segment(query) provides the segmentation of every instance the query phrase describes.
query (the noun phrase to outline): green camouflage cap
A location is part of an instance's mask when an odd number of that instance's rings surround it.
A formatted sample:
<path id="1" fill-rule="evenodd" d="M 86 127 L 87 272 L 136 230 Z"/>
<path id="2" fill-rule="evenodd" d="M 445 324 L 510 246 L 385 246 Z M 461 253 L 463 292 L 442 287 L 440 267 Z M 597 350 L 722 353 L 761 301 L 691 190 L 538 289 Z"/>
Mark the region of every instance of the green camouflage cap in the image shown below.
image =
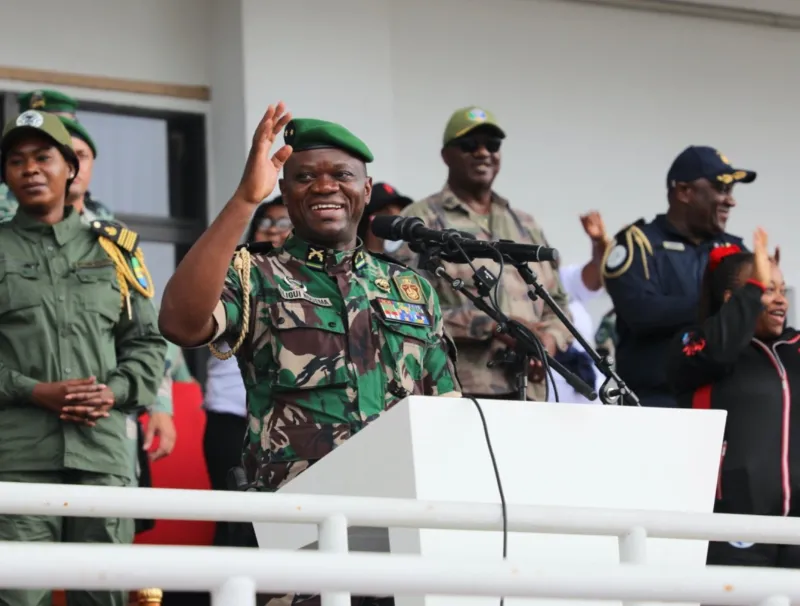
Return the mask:
<path id="1" fill-rule="evenodd" d="M 93 157 L 97 158 L 97 150 L 93 140 L 84 126 L 77 121 L 63 116 L 59 116 L 60 121 L 62 122 L 72 136 L 79 138 L 86 142 L 92 151 Z"/>
<path id="2" fill-rule="evenodd" d="M 62 113 L 67 114 L 74 119 L 76 115 L 78 103 L 75 99 L 63 93 L 53 90 L 39 90 L 18 95 L 19 112 L 22 113 L 29 109 L 34 109 L 54 113 Z"/>
<path id="3" fill-rule="evenodd" d="M 0 153 L 5 154 L 10 143 L 15 135 L 25 131 L 35 132 L 45 136 L 61 147 L 65 157 L 75 168 L 77 174 L 79 163 L 72 144 L 72 136 L 57 115 L 33 110 L 28 110 L 6 122 L 0 142 Z"/>
<path id="4" fill-rule="evenodd" d="M 286 144 L 291 146 L 295 152 L 324 148 L 335 148 L 345 151 L 367 163 L 372 162 L 374 158 L 366 144 L 344 127 L 336 123 L 315 119 L 294 119 L 289 122 L 284 131 L 284 139 Z"/>
<path id="5" fill-rule="evenodd" d="M 501 138 L 505 138 L 505 134 L 498 124 L 494 114 L 484 109 L 473 106 L 458 109 L 451 116 L 445 128 L 443 139 L 443 146 L 447 146 L 453 140 L 463 136 L 475 129 L 479 127 L 491 127 Z"/>

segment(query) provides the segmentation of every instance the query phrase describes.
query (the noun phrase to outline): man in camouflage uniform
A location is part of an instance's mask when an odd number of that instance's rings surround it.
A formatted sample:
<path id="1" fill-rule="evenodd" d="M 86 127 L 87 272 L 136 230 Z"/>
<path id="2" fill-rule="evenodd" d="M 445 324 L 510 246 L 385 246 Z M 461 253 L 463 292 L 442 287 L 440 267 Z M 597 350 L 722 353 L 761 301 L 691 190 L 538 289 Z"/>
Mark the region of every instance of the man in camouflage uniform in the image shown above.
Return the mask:
<path id="1" fill-rule="evenodd" d="M 100 202 L 92 199 L 88 189 L 97 152 L 96 145 L 86 129 L 78 120 L 76 115 L 78 102 L 73 98 L 58 91 L 50 90 L 38 90 L 19 95 L 18 100 L 20 114 L 29 109 L 51 113 L 58 116 L 73 138 L 73 146 L 80 162 L 80 173 L 72 183 L 67 199 L 67 204 L 75 206 L 81 214 L 81 218 L 88 224 L 94 220 L 114 220 L 114 216 L 108 208 Z M 17 202 L 7 187 L 4 191 L 0 188 L 0 222 L 8 220 L 16 214 Z"/>
<path id="2" fill-rule="evenodd" d="M 443 139 L 442 157 L 449 169 L 447 183 L 441 191 L 404 209 L 401 215 L 419 217 L 431 229 L 456 229 L 473 235 L 480 240 L 506 239 L 521 243 L 548 245 L 541 228 L 529 214 L 511 208 L 509 202 L 493 191 L 491 187 L 500 169 L 500 147 L 505 134 L 491 113 L 481 108 L 467 107 L 455 111 L 446 126 Z M 513 347 L 513 339 L 496 332 L 497 324 L 461 294 L 454 290 L 448 281 L 435 276 L 429 277 L 440 298 L 447 330 L 458 346 L 458 371 L 464 393 L 480 398 L 519 399 L 515 378 L 516 368 L 503 363 L 507 349 Z M 532 302 L 528 296 L 528 287 L 514 268 L 504 267 L 498 291 L 498 304 L 503 313 L 525 325 L 537 335 L 551 356 L 566 349 L 573 337 L 548 306 L 540 300 Z M 531 267 L 541 283 L 569 318 L 568 298 L 561 284 L 556 265 L 549 263 L 532 263 Z M 537 361 L 531 364 L 527 394 L 528 399 L 543 401 L 546 395 L 541 364 Z M 446 273 L 472 287 L 472 270 L 468 264 L 443 263 Z M 499 263 L 490 260 L 474 261 L 475 267 L 486 266 L 496 277 L 500 275 Z M 405 246 L 398 254 L 401 260 L 418 265 Z"/>
<path id="3" fill-rule="evenodd" d="M 365 166 L 374 158 L 365 144 L 340 125 L 313 119 L 292 119 L 281 104 L 268 110 L 257 129 L 241 183 L 218 217 L 183 259 L 164 292 L 159 323 L 167 339 L 186 347 L 226 342 L 237 355 L 246 390 L 250 429 L 246 441 L 245 467 L 249 478 L 260 490 L 277 490 L 408 395 L 460 396 L 453 365 L 454 349 L 444 330 L 438 298 L 430 284 L 412 270 L 366 251 L 356 236 L 357 225 L 373 188 Z M 256 205 L 270 194 L 285 162 L 280 188 L 294 227 L 293 235 L 277 250 L 263 244 L 240 248 L 231 267 L 229 261 Z M 273 603 L 319 604 L 319 597 L 288 596 Z M 282 128 L 286 144 L 270 158 L 269 149 Z"/>

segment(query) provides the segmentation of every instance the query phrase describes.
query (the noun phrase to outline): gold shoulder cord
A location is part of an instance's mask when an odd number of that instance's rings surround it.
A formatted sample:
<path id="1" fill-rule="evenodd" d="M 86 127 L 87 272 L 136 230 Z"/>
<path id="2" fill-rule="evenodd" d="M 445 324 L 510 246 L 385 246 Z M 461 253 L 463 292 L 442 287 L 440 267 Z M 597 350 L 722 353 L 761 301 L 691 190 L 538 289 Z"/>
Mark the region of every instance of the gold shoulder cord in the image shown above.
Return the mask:
<path id="1" fill-rule="evenodd" d="M 240 279 L 242 288 L 242 312 L 241 331 L 238 338 L 229 351 L 225 352 L 220 352 L 211 342 L 208 346 L 210 351 L 215 358 L 222 360 L 230 359 L 239 350 L 245 339 L 249 328 L 250 310 L 250 301 L 251 283 L 250 279 L 251 257 L 250 253 L 246 247 L 242 247 L 235 253 L 233 261 L 233 266 Z"/>
<path id="2" fill-rule="evenodd" d="M 144 261 L 144 254 L 138 246 L 133 257 L 138 263 L 146 279 L 148 287 L 142 287 L 129 264 L 124 254 L 114 242 L 105 237 L 99 237 L 99 243 L 112 260 L 114 264 L 121 293 L 121 305 L 127 308 L 128 318 L 132 319 L 129 285 L 146 298 L 152 298 L 154 294 L 153 282 Z"/>
<path id="3" fill-rule="evenodd" d="M 605 268 L 608 257 L 615 246 L 611 245 L 607 246 L 602 263 L 603 270 L 601 275 L 604 283 L 607 278 L 615 279 L 623 275 L 629 269 L 633 262 L 634 255 L 633 253 L 635 244 L 639 249 L 641 254 L 645 278 L 649 281 L 649 270 L 647 260 L 647 255 L 653 255 L 652 245 L 647 237 L 641 229 L 634 224 L 626 231 L 625 236 L 626 244 L 628 251 L 628 255 L 626 260 L 620 268 L 612 272 L 605 271 Z"/>

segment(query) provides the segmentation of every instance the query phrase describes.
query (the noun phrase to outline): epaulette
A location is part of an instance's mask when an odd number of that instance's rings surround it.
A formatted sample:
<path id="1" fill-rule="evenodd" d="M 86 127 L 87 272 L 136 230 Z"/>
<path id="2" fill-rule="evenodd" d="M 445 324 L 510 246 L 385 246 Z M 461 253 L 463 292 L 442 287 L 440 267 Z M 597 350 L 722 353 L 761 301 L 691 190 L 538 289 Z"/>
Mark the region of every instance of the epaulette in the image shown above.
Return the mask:
<path id="1" fill-rule="evenodd" d="M 407 264 L 390 255 L 383 253 L 371 252 L 370 250 L 369 254 L 374 257 L 391 264 L 398 266 L 423 278 L 427 281 L 428 277 L 422 271 Z"/>
<path id="2" fill-rule="evenodd" d="M 154 294 L 154 287 L 153 282 L 145 263 L 143 253 L 139 245 L 140 236 L 117 221 L 97 220 L 91 222 L 90 227 L 92 231 L 98 235 L 98 241 L 114 263 L 117 273 L 118 281 L 124 305 L 127 305 L 129 318 L 132 314 L 129 293 L 129 286 L 147 298 L 152 298 Z"/>
<path id="3" fill-rule="evenodd" d="M 404 263 L 393 257 L 387 254 L 369 251 L 369 255 L 373 257 L 377 258 L 389 263 L 400 266 L 411 271 L 416 271 Z"/>
<path id="4" fill-rule="evenodd" d="M 117 247 L 129 254 L 133 254 L 137 249 L 139 245 L 139 237 L 137 233 L 127 228 L 121 223 L 117 221 L 97 219 L 91 222 L 90 227 L 97 235 L 107 239 L 114 243 Z"/>
<path id="5" fill-rule="evenodd" d="M 635 257 L 635 247 L 640 250 L 645 278 L 649 280 L 649 272 L 647 255 L 653 255 L 653 248 L 648 238 L 642 229 L 646 222 L 643 217 L 619 231 L 616 235 L 614 245 L 607 248 L 602 263 L 602 276 L 604 280 L 619 278 L 629 270 Z"/>

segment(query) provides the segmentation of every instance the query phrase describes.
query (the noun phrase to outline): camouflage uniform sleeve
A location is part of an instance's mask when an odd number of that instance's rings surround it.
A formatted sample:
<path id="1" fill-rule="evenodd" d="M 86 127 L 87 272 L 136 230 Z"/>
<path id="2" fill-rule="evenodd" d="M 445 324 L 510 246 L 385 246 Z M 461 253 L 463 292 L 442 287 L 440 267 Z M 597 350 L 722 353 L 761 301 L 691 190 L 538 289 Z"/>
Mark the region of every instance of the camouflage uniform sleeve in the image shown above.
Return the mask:
<path id="1" fill-rule="evenodd" d="M 17 212 L 18 204 L 12 193 L 4 183 L 0 183 L 0 224 L 11 220 Z"/>
<path id="2" fill-rule="evenodd" d="M 173 409 L 172 386 L 173 382 L 172 375 L 172 371 L 177 353 L 181 350 L 174 344 L 168 341 L 165 359 L 165 367 L 163 376 L 154 402 L 147 410 L 151 413 L 165 413 L 171 415 L 173 414 Z"/>
<path id="3" fill-rule="evenodd" d="M 215 343 L 223 341 L 230 345 L 236 341 L 241 333 L 243 317 L 243 291 L 240 277 L 231 263 L 228 270 L 220 300 L 215 309 L 213 315 L 216 325 L 216 331 L 211 341 Z M 253 268 L 251 266 L 251 275 Z"/>
<path id="4" fill-rule="evenodd" d="M 115 396 L 115 406 L 122 410 L 132 410 L 139 406 L 149 407 L 153 405 L 163 373 L 158 370 L 165 368 L 166 341 L 160 334 L 157 324 L 157 313 L 153 303 L 136 292 L 131 292 L 132 315 L 129 319 L 126 309 L 121 309 L 119 321 L 115 329 L 115 337 L 117 353 L 117 367 L 109 373 L 105 382 Z"/>
<path id="5" fill-rule="evenodd" d="M 425 351 L 423 363 L 423 382 L 425 395 L 435 396 L 456 397 L 461 397 L 461 388 L 455 368 L 457 359 L 456 348 L 455 344 L 446 331 L 438 298 L 430 283 L 425 280 L 422 287 L 427 290 L 428 309 L 433 321 L 435 340 Z"/>
<path id="6" fill-rule="evenodd" d="M 441 307 L 441 313 L 444 325 L 450 338 L 456 342 L 474 342 L 489 341 L 493 336 L 494 323 L 491 318 L 476 308 L 473 303 L 463 295 L 457 292 L 447 283 L 442 279 L 418 267 L 419 255 L 413 253 L 405 243 L 394 256 L 410 267 L 416 268 L 430 283 L 438 294 Z M 423 202 L 418 202 L 406 207 L 400 215 L 409 217 L 413 216 L 421 218 L 427 227 L 440 229 L 435 216 L 430 212 L 427 205 Z"/>

